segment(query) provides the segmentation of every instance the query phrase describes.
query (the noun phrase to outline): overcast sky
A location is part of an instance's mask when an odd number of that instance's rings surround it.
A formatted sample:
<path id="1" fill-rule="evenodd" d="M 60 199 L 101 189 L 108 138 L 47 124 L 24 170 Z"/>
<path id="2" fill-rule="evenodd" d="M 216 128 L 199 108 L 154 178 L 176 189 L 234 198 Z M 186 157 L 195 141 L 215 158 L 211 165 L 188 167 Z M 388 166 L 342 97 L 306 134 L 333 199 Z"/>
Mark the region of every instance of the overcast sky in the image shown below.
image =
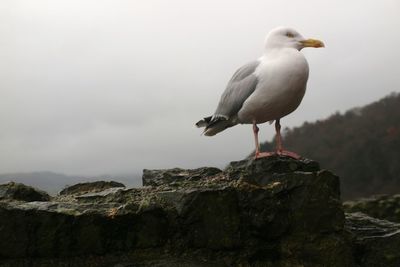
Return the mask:
<path id="1" fill-rule="evenodd" d="M 237 68 L 261 55 L 265 35 L 274 27 L 284 25 L 297 29 L 303 36 L 324 40 L 326 49 L 304 49 L 310 68 L 310 76 L 305 97 L 300 107 L 281 121 L 284 127 L 300 126 L 304 122 L 324 118 L 337 111 L 342 111 L 374 101 L 393 91 L 400 91 L 400 4 L 399 0 L 309 1 L 260 1 L 205 0 L 199 1 L 177 0 L 124 1 L 120 0 L 0 0 L 0 173 L 48 170 L 68 174 L 91 175 L 110 173 L 140 172 L 144 168 L 155 168 L 215 166 L 222 167 L 230 161 L 243 159 L 254 147 L 251 126 L 242 125 L 229 129 L 214 137 L 200 136 L 201 130 L 194 127 L 194 123 L 203 117 L 213 113 L 228 80 Z M 261 128 L 261 141 L 273 138 L 273 127 L 265 123 Z"/>

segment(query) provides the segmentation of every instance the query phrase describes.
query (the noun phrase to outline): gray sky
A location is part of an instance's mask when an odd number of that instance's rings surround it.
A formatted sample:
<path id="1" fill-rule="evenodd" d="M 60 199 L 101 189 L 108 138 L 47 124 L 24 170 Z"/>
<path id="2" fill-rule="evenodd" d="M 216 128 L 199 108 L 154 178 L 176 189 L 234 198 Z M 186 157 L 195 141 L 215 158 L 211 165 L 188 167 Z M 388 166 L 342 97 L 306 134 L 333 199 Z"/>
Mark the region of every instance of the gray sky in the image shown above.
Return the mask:
<path id="1" fill-rule="evenodd" d="M 400 91 L 400 31 L 400 4 L 399 0 L 309 1 L 236 1 L 228 0 L 218 1 L 156 0 L 144 1 L 100 0 L 1 0 L 0 5 L 0 173 L 47 170 L 69 174 L 92 175 L 107 173 L 135 172 L 145 168 L 217 166 L 222 167 L 229 161 L 241 159 L 254 148 L 250 125 L 242 125 L 229 129 L 214 137 L 200 136 L 201 131 L 193 125 L 204 116 L 212 114 L 229 78 L 238 67 L 260 56 L 265 36 L 270 29 L 282 25 L 290 26 L 298 30 L 303 36 L 321 39 L 326 43 L 326 49 L 304 49 L 311 69 L 307 92 L 301 106 L 293 113 L 282 120 L 283 126 L 298 126 L 305 122 L 327 117 L 334 112 L 369 103 L 393 91 Z M 273 138 L 273 127 L 265 123 L 261 128 L 261 140 Z"/>

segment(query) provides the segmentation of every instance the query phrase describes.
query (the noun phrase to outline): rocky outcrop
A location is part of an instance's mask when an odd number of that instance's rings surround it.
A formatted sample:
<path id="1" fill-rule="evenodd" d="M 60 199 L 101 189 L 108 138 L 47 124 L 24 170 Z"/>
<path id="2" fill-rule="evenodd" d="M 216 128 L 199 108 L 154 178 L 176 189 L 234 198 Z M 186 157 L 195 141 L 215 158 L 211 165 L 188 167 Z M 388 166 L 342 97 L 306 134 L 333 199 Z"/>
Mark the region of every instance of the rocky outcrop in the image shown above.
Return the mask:
<path id="1" fill-rule="evenodd" d="M 111 187 L 104 190 L 84 190 L 77 193 L 59 195 L 45 202 L 0 201 L 0 266 L 195 266 L 279 266 L 283 267 L 300 266 L 312 267 L 339 266 L 374 266 L 368 258 L 368 246 L 360 241 L 361 234 L 354 225 L 361 225 L 357 219 L 348 216 L 347 224 L 340 198 L 338 177 L 328 171 L 320 170 L 316 162 L 278 157 L 233 162 L 224 171 L 214 168 L 155 170 L 145 170 L 143 178 L 146 185 L 153 185 L 140 188 Z M 394 253 L 391 261 L 396 262 L 398 256 Z"/>
<path id="2" fill-rule="evenodd" d="M 110 188 L 125 188 L 125 185 L 121 183 L 113 181 L 94 181 L 96 182 L 91 182 L 79 183 L 75 185 L 69 186 L 65 188 L 59 192 L 59 195 L 83 194 L 91 192 L 100 192 Z"/>
<path id="3" fill-rule="evenodd" d="M 8 182 L 8 183 L 0 185 L 0 201 L 3 200 L 9 200 L 28 201 L 26 202 L 35 201 L 48 201 L 50 200 L 50 196 L 45 192 L 23 184 L 19 183 L 12 182 Z"/>
<path id="4" fill-rule="evenodd" d="M 346 222 L 345 229 L 350 235 L 353 251 L 355 261 L 358 266 L 390 267 L 396 267 L 400 266 L 400 224 L 374 218 L 360 212 L 355 213 L 350 213 L 346 214 Z"/>
<path id="5" fill-rule="evenodd" d="M 369 216 L 381 219 L 400 223 L 400 194 L 395 195 L 381 195 L 373 196 L 368 198 L 364 198 L 352 201 L 348 201 L 344 202 L 344 207 L 346 212 L 361 212 L 369 215 Z"/>
<path id="6" fill-rule="evenodd" d="M 168 184 L 178 183 L 184 180 L 187 181 L 195 181 L 215 175 L 222 172 L 220 169 L 212 167 L 202 167 L 204 168 L 192 169 L 184 169 L 178 168 L 159 170 L 152 170 L 144 169 L 142 178 L 143 186 L 158 186 Z"/>

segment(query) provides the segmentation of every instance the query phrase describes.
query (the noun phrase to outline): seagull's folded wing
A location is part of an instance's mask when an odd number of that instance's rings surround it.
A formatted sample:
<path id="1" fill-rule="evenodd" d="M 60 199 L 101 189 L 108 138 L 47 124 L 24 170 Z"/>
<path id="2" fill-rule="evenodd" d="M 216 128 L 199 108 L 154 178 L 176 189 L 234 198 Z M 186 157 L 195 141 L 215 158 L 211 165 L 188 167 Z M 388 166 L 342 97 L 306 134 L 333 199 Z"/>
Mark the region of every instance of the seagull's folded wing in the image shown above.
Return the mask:
<path id="1" fill-rule="evenodd" d="M 245 101 L 254 91 L 257 86 L 258 81 L 257 77 L 254 72 L 261 61 L 253 61 L 243 66 L 237 70 L 229 82 L 226 89 L 222 95 L 219 103 L 212 120 L 222 118 L 228 119 L 237 114 L 240 109 Z"/>

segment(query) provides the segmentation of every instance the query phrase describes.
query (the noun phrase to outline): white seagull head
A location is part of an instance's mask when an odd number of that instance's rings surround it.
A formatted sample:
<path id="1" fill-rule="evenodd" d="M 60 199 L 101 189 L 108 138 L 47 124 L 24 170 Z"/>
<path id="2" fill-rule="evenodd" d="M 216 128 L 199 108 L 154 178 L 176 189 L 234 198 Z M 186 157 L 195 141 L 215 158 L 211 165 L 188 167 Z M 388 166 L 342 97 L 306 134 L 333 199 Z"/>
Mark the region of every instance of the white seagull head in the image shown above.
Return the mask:
<path id="1" fill-rule="evenodd" d="M 269 32 L 265 40 L 265 49 L 267 50 L 285 48 L 292 48 L 300 50 L 306 47 L 313 47 L 315 48 L 324 47 L 324 42 L 314 39 L 305 39 L 302 35 L 292 28 L 288 27 L 277 27 Z"/>

